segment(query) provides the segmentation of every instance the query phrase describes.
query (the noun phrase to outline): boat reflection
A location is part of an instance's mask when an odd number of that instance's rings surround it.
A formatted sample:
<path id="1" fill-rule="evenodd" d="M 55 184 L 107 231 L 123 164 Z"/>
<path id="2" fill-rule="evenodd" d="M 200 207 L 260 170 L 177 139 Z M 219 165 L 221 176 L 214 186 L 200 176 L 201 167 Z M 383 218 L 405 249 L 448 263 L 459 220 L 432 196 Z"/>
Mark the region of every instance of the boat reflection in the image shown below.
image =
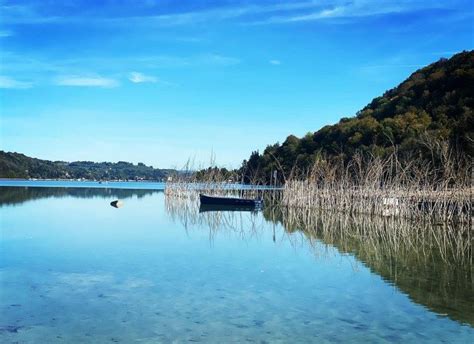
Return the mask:
<path id="1" fill-rule="evenodd" d="M 200 204 L 199 211 L 199 213 L 210 212 L 220 211 L 231 212 L 257 212 L 261 210 L 259 207 L 244 205 L 228 205 L 206 204 Z"/>

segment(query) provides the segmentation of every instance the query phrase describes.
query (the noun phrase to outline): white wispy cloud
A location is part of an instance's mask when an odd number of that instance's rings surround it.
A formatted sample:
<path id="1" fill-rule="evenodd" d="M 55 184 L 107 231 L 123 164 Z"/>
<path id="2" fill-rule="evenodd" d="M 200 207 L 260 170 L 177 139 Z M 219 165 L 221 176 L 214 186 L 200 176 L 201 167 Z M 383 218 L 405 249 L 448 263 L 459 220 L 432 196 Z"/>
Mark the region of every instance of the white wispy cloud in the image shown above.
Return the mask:
<path id="1" fill-rule="evenodd" d="M 386 15 L 398 13 L 410 12 L 429 9 L 449 9 L 451 4 L 445 3 L 425 1 L 395 0 L 381 0 L 377 1 L 369 0 L 332 0 L 319 2 L 319 6 L 307 11 L 287 13 L 281 14 L 277 16 L 273 16 L 252 22 L 252 24 L 265 24 L 290 23 L 328 20 L 335 19 L 354 19 L 379 15 Z"/>
<path id="2" fill-rule="evenodd" d="M 119 82 L 116 80 L 111 78 L 107 78 L 99 76 L 62 76 L 55 79 L 55 84 L 61 86 L 89 87 L 95 87 L 110 88 L 119 86 Z"/>
<path id="3" fill-rule="evenodd" d="M 157 78 L 153 76 L 149 76 L 139 72 L 130 72 L 128 80 L 134 83 L 154 83 L 158 82 L 158 79 Z"/>
<path id="4" fill-rule="evenodd" d="M 175 13 L 159 13 L 161 9 L 159 4 L 153 7 L 154 11 L 149 10 L 145 15 L 143 11 L 133 12 L 137 7 L 135 3 L 133 7 L 128 6 L 128 15 L 124 17 L 123 13 L 119 16 L 113 16 L 106 12 L 98 13 L 94 16 L 85 16 L 81 13 L 72 15 L 54 14 L 56 9 L 47 3 L 27 4 L 18 5 L 0 6 L 0 8 L 4 14 L 4 23 L 11 24 L 39 24 L 65 22 L 69 23 L 82 22 L 104 22 L 130 25 L 131 21 L 138 25 L 151 23 L 161 25 L 179 25 L 194 24 L 202 22 L 227 20 L 241 17 L 249 15 L 261 14 L 279 11 L 285 11 L 300 10 L 317 6 L 319 2 L 314 0 L 289 3 L 277 3 L 261 5 L 258 1 L 252 3 L 236 6 L 224 6 L 212 7 L 207 9 L 194 11 L 186 11 Z M 120 7 L 120 4 L 113 5 Z M 49 13 L 47 16 L 42 13 Z"/>
<path id="5" fill-rule="evenodd" d="M 6 76 L 0 76 L 0 88 L 9 89 L 27 89 L 32 87 L 34 83 L 30 82 L 22 81 Z"/>
<path id="6" fill-rule="evenodd" d="M 316 1 L 302 1 L 290 3 L 276 3 L 263 5 L 259 2 L 237 6 L 217 7 L 206 10 L 177 13 L 152 16 L 147 17 L 155 23 L 166 25 L 177 25 L 194 24 L 202 22 L 230 20 L 247 16 L 259 15 L 263 15 L 274 12 L 287 11 L 295 11 L 308 9 L 320 6 L 321 1 Z"/>
<path id="7" fill-rule="evenodd" d="M 187 25 L 220 21 L 239 20 L 243 23 L 250 24 L 263 24 L 286 23 L 322 20 L 342 18 L 357 18 L 376 15 L 414 11 L 422 9 L 440 9 L 459 8 L 459 4 L 465 4 L 467 0 L 434 1 L 426 0 L 305 0 L 287 3 L 276 2 L 272 3 L 267 2 L 263 3 L 255 0 L 244 3 L 246 4 L 210 7 L 201 10 L 166 13 L 158 3 L 149 6 L 147 11 L 141 10 L 135 6 L 131 7 L 125 3 L 114 3 L 112 6 L 127 6 L 127 15 L 123 15 L 125 7 L 120 12 L 119 16 L 111 14 L 111 11 L 103 11 L 91 16 L 82 13 L 65 15 L 46 2 L 33 5 L 20 5 L 0 6 L 4 14 L 3 18 L 5 23 L 22 24 L 38 24 L 63 22 L 64 23 L 96 23 L 118 25 L 132 25 L 137 26 L 148 25 L 172 26 Z M 43 13 L 50 13 L 44 16 Z"/>
<path id="8" fill-rule="evenodd" d="M 132 20 L 136 19 L 140 24 L 153 24 L 166 26 L 196 24 L 204 22 L 210 22 L 239 19 L 243 24 L 266 24 L 299 22 L 336 19 L 353 19 L 379 15 L 384 15 L 430 9 L 444 9 L 455 8 L 455 4 L 464 0 L 453 0 L 449 2 L 444 2 L 425 0 L 376 0 L 315 0 L 313 1 L 302 1 L 290 3 L 268 3 L 264 5 L 258 2 L 237 6 L 219 7 L 198 11 L 135 17 L 131 17 Z M 108 18 L 115 22 L 118 18 Z"/>
<path id="9" fill-rule="evenodd" d="M 254 23 L 256 24 L 286 23 L 308 21 L 312 21 L 333 18 L 338 18 L 347 15 L 348 10 L 348 6 L 340 6 L 331 8 L 321 9 L 315 12 L 303 13 L 278 16 L 273 17 L 260 21 Z"/>
<path id="10" fill-rule="evenodd" d="M 6 51 L 2 51 L 0 71 L 4 76 L 1 81 L 3 88 L 27 88 L 42 84 L 49 85 L 85 87 L 94 87 L 111 88 L 119 86 L 124 79 L 134 83 L 157 83 L 161 85 L 176 86 L 176 83 L 164 80 L 144 72 L 133 71 L 138 66 L 143 69 L 150 70 L 168 68 L 200 68 L 212 66 L 223 68 L 241 63 L 240 58 L 214 53 L 205 53 L 179 56 L 175 55 L 148 55 L 134 56 L 80 57 L 65 59 L 59 59 L 42 55 L 32 56 Z M 35 80 L 34 85 L 32 83 L 19 80 Z M 96 70 L 95 74 L 90 74 L 90 70 Z M 124 73 L 124 69 L 132 71 Z M 11 74 L 16 77 L 6 77 Z"/>
<path id="11" fill-rule="evenodd" d="M 273 59 L 269 61 L 270 64 L 275 65 L 280 65 L 281 63 L 281 61 L 276 59 Z"/>

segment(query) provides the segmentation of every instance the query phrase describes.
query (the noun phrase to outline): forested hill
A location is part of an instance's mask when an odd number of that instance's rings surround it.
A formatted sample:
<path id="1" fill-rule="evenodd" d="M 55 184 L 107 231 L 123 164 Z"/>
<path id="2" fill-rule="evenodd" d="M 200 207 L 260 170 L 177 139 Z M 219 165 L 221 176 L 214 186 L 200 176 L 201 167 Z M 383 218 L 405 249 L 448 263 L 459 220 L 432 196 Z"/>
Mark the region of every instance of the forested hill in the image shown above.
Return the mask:
<path id="1" fill-rule="evenodd" d="M 306 171 L 317 158 L 323 156 L 327 159 L 349 159 L 357 152 L 368 153 L 378 156 L 386 156 L 396 149 L 401 157 L 430 155 L 429 147 L 440 142 L 449 142 L 453 150 L 474 157 L 474 51 L 464 51 L 448 59 L 442 59 L 415 72 L 397 87 L 374 99 L 352 118 L 343 118 L 336 124 L 326 126 L 301 138 L 291 135 L 281 144 L 268 145 L 263 153 L 253 152 L 248 161 L 244 161 L 239 172 L 246 177 L 247 183 L 251 180 L 261 182 L 268 181 L 273 170 L 288 176 L 295 170 Z"/>
<path id="2" fill-rule="evenodd" d="M 126 162 L 120 162 L 114 163 L 104 162 L 98 163 L 86 161 L 69 162 L 42 160 L 26 156 L 22 154 L 0 151 L 0 178 L 15 178 L 60 179 L 77 179 L 82 178 L 91 180 L 161 180 L 165 178 L 176 170 L 157 169 L 140 163 L 136 165 Z"/>

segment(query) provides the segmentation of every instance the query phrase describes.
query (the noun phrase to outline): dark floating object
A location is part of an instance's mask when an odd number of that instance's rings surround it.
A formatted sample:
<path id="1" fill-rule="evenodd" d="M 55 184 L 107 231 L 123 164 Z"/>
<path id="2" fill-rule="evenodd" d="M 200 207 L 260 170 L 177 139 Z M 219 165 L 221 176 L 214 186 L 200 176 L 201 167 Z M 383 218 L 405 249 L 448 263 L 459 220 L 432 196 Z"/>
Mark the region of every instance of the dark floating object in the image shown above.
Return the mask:
<path id="1" fill-rule="evenodd" d="M 119 208 L 123 206 L 123 202 L 120 200 L 115 200 L 110 203 L 110 204 L 112 207 Z"/>
<path id="2" fill-rule="evenodd" d="M 200 193 L 200 205 L 201 203 L 200 211 L 204 207 L 210 208 L 210 206 L 217 207 L 225 207 L 229 209 L 213 209 L 216 210 L 241 210 L 246 208 L 249 210 L 254 210 L 263 206 L 263 200 L 259 199 L 229 198 L 231 197 L 219 197 L 207 196 Z M 235 209 L 240 208 L 242 209 Z"/>

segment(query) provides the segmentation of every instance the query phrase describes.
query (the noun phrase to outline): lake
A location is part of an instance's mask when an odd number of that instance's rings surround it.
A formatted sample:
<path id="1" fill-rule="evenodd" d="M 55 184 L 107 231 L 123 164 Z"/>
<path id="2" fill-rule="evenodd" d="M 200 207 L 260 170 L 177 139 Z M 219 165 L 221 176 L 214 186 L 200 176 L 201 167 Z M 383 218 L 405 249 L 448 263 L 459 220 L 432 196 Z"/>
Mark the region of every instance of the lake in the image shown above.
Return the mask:
<path id="1" fill-rule="evenodd" d="M 0 343 L 60 343 L 255 342 L 298 343 L 303 342 L 424 343 L 474 343 L 474 294 L 472 260 L 472 229 L 462 232 L 440 226 L 420 228 L 385 219 L 347 218 L 339 214 L 294 214 L 275 208 L 265 208 L 263 212 L 203 211 L 193 201 L 166 199 L 161 186 L 145 183 L 125 183 L 109 185 L 73 184 L 66 182 L 12 182 L 0 181 L 0 236 L 1 244 L 0 277 Z M 119 209 L 109 206 L 113 199 L 121 199 L 125 205 Z"/>

